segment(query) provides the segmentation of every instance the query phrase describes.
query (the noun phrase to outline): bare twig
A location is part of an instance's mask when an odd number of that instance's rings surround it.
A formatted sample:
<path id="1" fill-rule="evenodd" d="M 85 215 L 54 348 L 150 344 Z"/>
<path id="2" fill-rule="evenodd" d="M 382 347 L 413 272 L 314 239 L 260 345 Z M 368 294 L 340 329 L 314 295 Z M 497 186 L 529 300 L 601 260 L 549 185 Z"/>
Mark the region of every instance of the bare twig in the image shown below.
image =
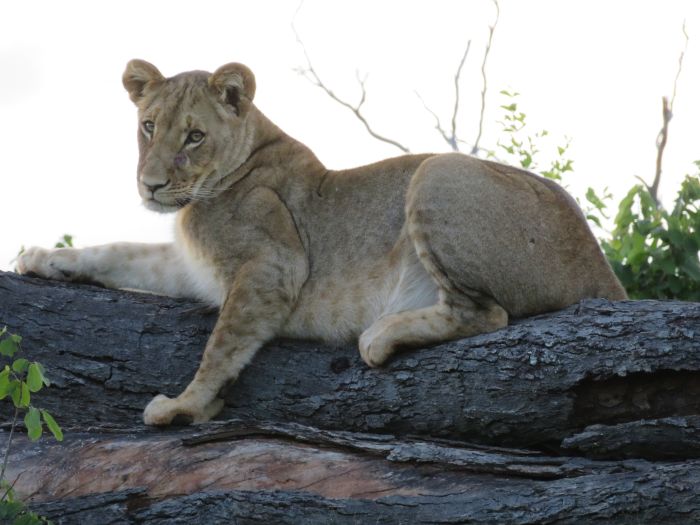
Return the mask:
<path id="1" fill-rule="evenodd" d="M 657 138 L 657 152 L 655 176 L 652 185 L 647 187 L 647 188 L 657 207 L 659 206 L 658 193 L 658 189 L 660 182 L 662 171 L 662 161 L 664 152 L 668 138 L 668 129 L 669 123 L 673 115 L 671 109 L 668 97 L 662 97 L 662 127 Z"/>
<path id="2" fill-rule="evenodd" d="M 445 141 L 452 147 L 454 151 L 458 151 L 460 148 L 453 146 L 452 137 L 447 133 L 443 127 L 439 117 L 427 104 L 418 91 L 414 91 L 416 95 L 424 106 L 425 110 L 433 116 L 435 120 L 435 128 Z"/>
<path id="3" fill-rule="evenodd" d="M 306 60 L 306 67 L 297 68 L 296 71 L 316 86 L 323 90 L 331 99 L 350 110 L 363 125 L 369 134 L 378 140 L 391 144 L 406 153 L 410 152 L 409 148 L 399 142 L 377 133 L 371 126 L 362 112 L 362 108 L 366 100 L 367 94 L 365 86 L 366 77 L 363 79 L 357 78 L 361 91 L 361 98 L 357 104 L 353 104 L 336 95 L 322 80 L 313 66 L 305 45 L 300 37 L 295 24 L 295 19 L 303 4 L 303 0 L 298 7 L 291 24 L 297 41 L 303 52 Z M 444 140 L 448 143 L 453 151 L 460 151 L 460 144 L 467 143 L 457 137 L 457 122 L 460 105 L 460 82 L 462 71 L 471 47 L 471 40 L 469 40 L 464 51 L 453 79 L 455 94 L 449 133 L 443 126 L 437 114 L 428 106 L 418 92 L 416 94 L 425 108 L 435 119 L 435 127 Z M 471 148 L 471 153 L 476 154 L 480 149 L 479 144 L 483 131 L 486 95 L 487 89 L 486 66 L 493 42 L 493 36 L 499 20 L 500 12 L 498 0 L 492 0 L 496 9 L 496 16 L 493 24 L 489 26 L 489 35 L 481 66 L 483 85 L 481 95 L 481 106 L 477 137 Z"/>
<path id="4" fill-rule="evenodd" d="M 459 107 L 459 81 L 461 76 L 461 72 L 471 47 L 471 40 L 469 40 L 465 49 L 454 77 L 455 93 L 455 99 L 451 123 L 451 131 L 449 134 L 442 125 L 439 117 L 426 103 L 420 94 L 416 91 L 415 93 L 425 108 L 435 119 L 436 123 L 435 128 L 442 137 L 450 146 L 453 151 L 459 151 L 460 149 L 458 144 L 462 141 L 457 138 L 456 127 L 456 123 Z"/>
<path id="5" fill-rule="evenodd" d="M 323 90 L 331 99 L 350 110 L 363 125 L 368 133 L 377 140 L 393 145 L 405 153 L 410 153 L 409 148 L 399 142 L 382 135 L 376 132 L 362 113 L 362 107 L 365 103 L 367 94 L 365 86 L 366 78 L 360 79 L 358 72 L 357 79 L 361 89 L 361 96 L 360 101 L 356 104 L 352 104 L 336 95 L 320 78 L 313 66 L 306 48 L 300 37 L 293 20 L 291 25 L 298 43 L 302 49 L 306 60 L 306 67 L 296 69 L 297 72 L 303 76 L 313 84 Z M 297 13 L 301 7 L 300 3 Z"/>
<path id="6" fill-rule="evenodd" d="M 469 40 L 465 49 L 454 77 L 455 93 L 455 99 L 451 123 L 451 131 L 449 134 L 442 125 L 439 117 L 427 104 L 420 94 L 416 90 L 415 93 L 425 108 L 434 118 L 436 123 L 435 128 L 442 137 L 450 146 L 453 151 L 460 151 L 459 144 L 464 142 L 457 138 L 456 127 L 456 123 L 459 107 L 459 82 L 463 66 L 470 50 L 471 40 Z"/>
<path id="7" fill-rule="evenodd" d="M 678 80 L 680 76 L 682 69 L 684 57 L 687 50 L 689 38 L 686 28 L 686 22 L 684 19 L 682 27 L 682 32 L 684 36 L 684 46 L 683 50 L 679 55 L 677 72 L 674 81 L 672 95 L 670 102 L 670 108 L 672 111 L 675 100 L 677 89 Z"/>
<path id="8" fill-rule="evenodd" d="M 670 121 L 673 116 L 673 106 L 676 97 L 678 80 L 682 70 L 684 56 L 687 49 L 689 38 L 686 29 L 686 24 L 684 20 L 682 30 L 685 40 L 684 48 L 679 56 L 677 72 L 674 79 L 672 95 L 670 100 L 666 97 L 662 97 L 662 127 L 657 138 L 657 153 L 655 175 L 653 182 L 650 186 L 645 184 L 657 207 L 659 207 L 658 191 L 662 173 L 662 166 L 663 156 L 668 138 L 668 130 Z"/>
<path id="9" fill-rule="evenodd" d="M 10 484 L 8 486 L 4 493 L 0 498 L 0 502 L 5 501 L 10 493 L 12 493 L 13 489 L 23 473 L 21 471 L 15 478 L 13 482 Z"/>
<path id="10" fill-rule="evenodd" d="M 487 87 L 486 65 L 489 56 L 493 40 L 494 33 L 498 23 L 500 15 L 500 8 L 497 0 L 493 0 L 496 10 L 496 17 L 493 24 L 489 28 L 489 36 L 485 50 L 481 68 L 483 84 L 481 95 L 481 105 L 477 136 L 472 147 L 471 154 L 474 155 L 478 153 L 479 149 L 479 143 L 482 137 L 484 118 Z"/>
<path id="11" fill-rule="evenodd" d="M 0 481 L 4 480 L 9 458 L 10 449 L 14 432 L 18 417 L 19 413 L 19 407 L 15 407 L 15 410 L 9 434 L 3 461 L 2 467 L 0 471 Z"/>
<path id="12" fill-rule="evenodd" d="M 456 123 L 459 107 L 459 81 L 461 76 L 461 72 L 464 64 L 469 52 L 471 44 L 471 40 L 469 40 L 460 62 L 456 73 L 454 77 L 455 95 L 455 100 L 451 124 L 451 132 L 450 143 L 454 151 L 458 151 L 456 127 Z"/>

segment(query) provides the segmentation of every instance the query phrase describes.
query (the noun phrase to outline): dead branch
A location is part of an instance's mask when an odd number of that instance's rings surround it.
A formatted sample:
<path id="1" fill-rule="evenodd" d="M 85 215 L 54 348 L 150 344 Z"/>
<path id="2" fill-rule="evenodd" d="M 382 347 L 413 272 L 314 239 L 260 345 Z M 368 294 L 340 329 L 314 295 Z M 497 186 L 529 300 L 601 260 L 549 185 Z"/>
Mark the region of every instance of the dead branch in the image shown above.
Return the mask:
<path id="1" fill-rule="evenodd" d="M 453 150 L 458 151 L 456 135 L 456 121 L 458 113 L 460 96 L 459 98 L 459 83 L 463 66 L 470 50 L 471 40 L 470 40 L 461 59 L 456 73 L 454 77 L 455 99 L 451 124 L 451 143 Z"/>
<path id="2" fill-rule="evenodd" d="M 395 146 L 405 153 L 410 153 L 410 149 L 401 143 L 376 132 L 362 112 L 362 108 L 366 100 L 367 94 L 365 86 L 366 77 L 361 80 L 357 74 L 357 78 L 361 91 L 360 101 L 355 105 L 340 97 L 323 82 L 314 67 L 304 43 L 297 30 L 294 19 L 291 24 L 297 42 L 303 51 L 306 62 L 306 67 L 296 68 L 296 71 L 316 86 L 321 89 L 333 100 L 352 112 L 358 120 L 362 123 L 369 134 L 376 139 Z M 435 128 L 441 136 L 453 151 L 460 151 L 459 143 L 466 143 L 457 136 L 457 121 L 460 104 L 460 91 L 459 86 L 463 67 L 471 47 L 471 40 L 469 40 L 460 61 L 453 79 L 455 94 L 449 133 L 443 126 L 439 117 L 426 103 L 417 91 L 416 94 L 425 108 L 435 119 Z M 486 66 L 492 45 L 494 33 L 499 20 L 500 12 L 498 0 L 492 0 L 496 8 L 496 16 L 493 24 L 489 26 L 489 35 L 481 66 L 481 72 L 483 80 L 480 114 L 477 137 L 471 149 L 471 154 L 476 154 L 480 150 L 479 145 L 483 131 L 487 87 Z M 297 10 L 297 15 L 303 4 L 303 0 Z"/>
<path id="3" fill-rule="evenodd" d="M 482 137 L 487 87 L 486 65 L 490 52 L 493 40 L 493 36 L 499 20 L 500 14 L 500 10 L 498 0 L 493 0 L 496 10 L 496 17 L 493 24 L 489 28 L 489 36 L 485 50 L 481 67 L 481 69 L 483 84 L 481 95 L 481 105 L 477 136 L 472 147 L 471 154 L 474 155 L 478 153 L 479 149 L 479 143 Z"/>
<path id="4" fill-rule="evenodd" d="M 361 96 L 359 102 L 355 104 L 350 103 L 336 95 L 321 79 L 313 66 L 309 55 L 305 45 L 300 36 L 293 21 L 292 26 L 297 42 L 300 46 L 304 54 L 306 61 L 306 67 L 296 68 L 296 71 L 303 76 L 313 84 L 323 90 L 331 99 L 350 110 L 363 125 L 368 133 L 377 140 L 393 145 L 405 153 L 410 153 L 409 148 L 401 143 L 378 133 L 374 130 L 362 112 L 362 108 L 366 100 L 367 93 L 365 88 L 366 76 L 361 79 L 358 72 L 356 76 L 361 89 Z"/>
<path id="5" fill-rule="evenodd" d="M 462 142 L 457 138 L 456 127 L 456 123 L 459 107 L 459 83 L 461 76 L 461 72 L 471 47 L 471 40 L 469 40 L 465 49 L 454 77 L 455 95 L 455 99 L 451 123 L 451 133 L 448 134 L 442 125 L 439 117 L 426 103 L 420 94 L 416 91 L 415 93 L 425 108 L 435 119 L 436 123 L 435 128 L 442 137 L 450 146 L 453 151 L 459 151 L 459 142 Z"/>
<path id="6" fill-rule="evenodd" d="M 682 30 L 685 40 L 684 47 L 679 56 L 677 72 L 674 79 L 672 95 L 670 100 L 666 97 L 662 97 L 662 127 L 657 138 L 657 153 L 655 175 L 653 182 L 650 186 L 645 184 L 657 207 L 661 206 L 657 195 L 662 173 L 662 165 L 663 157 L 668 138 L 669 123 L 673 116 L 673 107 L 676 97 L 678 80 L 682 70 L 684 56 L 687 49 L 689 38 L 686 29 L 686 25 L 684 20 Z"/>

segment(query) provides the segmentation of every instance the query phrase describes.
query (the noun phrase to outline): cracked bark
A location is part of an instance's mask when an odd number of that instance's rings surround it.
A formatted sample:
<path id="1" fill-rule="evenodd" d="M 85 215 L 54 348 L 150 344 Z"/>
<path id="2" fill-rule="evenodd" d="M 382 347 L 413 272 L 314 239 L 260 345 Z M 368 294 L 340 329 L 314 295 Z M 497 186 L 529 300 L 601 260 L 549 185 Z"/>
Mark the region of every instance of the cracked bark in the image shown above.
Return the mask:
<path id="1" fill-rule="evenodd" d="M 333 348 L 310 342 L 276 341 L 263 350 L 227 394 L 227 405 L 218 422 L 194 428 L 152 431 L 141 425 L 141 410 L 155 393 L 177 394 L 193 375 L 217 313 L 190 302 L 142 294 L 51 282 L 0 273 L 0 322 L 22 337 L 25 354 L 45 364 L 54 385 L 36 403 L 53 411 L 67 433 L 64 443 L 18 441 L 11 459 L 11 476 L 19 474 L 18 491 L 58 523 L 191 523 L 193 519 L 245 523 L 366 523 L 490 522 L 495 523 L 686 523 L 700 517 L 700 303 L 642 301 L 628 302 L 586 301 L 563 311 L 517 322 L 498 332 L 403 354 L 379 371 L 364 367 L 354 347 Z"/>

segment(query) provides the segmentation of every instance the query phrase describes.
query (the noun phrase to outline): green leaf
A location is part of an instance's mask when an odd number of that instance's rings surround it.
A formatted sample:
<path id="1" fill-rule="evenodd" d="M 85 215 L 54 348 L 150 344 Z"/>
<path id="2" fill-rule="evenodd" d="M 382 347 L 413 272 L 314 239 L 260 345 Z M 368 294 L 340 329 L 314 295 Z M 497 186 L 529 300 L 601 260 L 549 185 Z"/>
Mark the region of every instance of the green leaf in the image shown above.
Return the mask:
<path id="1" fill-rule="evenodd" d="M 19 349 L 17 343 L 10 337 L 0 340 L 0 354 L 12 358 Z"/>
<path id="2" fill-rule="evenodd" d="M 28 386 L 25 382 L 21 382 L 21 390 L 20 401 L 19 405 L 21 408 L 25 408 L 29 406 L 31 397 L 30 392 Z"/>
<path id="3" fill-rule="evenodd" d="M 15 407 L 20 407 L 21 393 L 20 381 L 16 380 L 11 380 L 8 388 L 9 394 L 12 400 Z"/>
<path id="4" fill-rule="evenodd" d="M 28 368 L 27 379 L 26 379 L 29 389 L 32 393 L 37 392 L 42 388 L 43 384 L 43 375 L 41 370 L 37 363 L 31 363 Z"/>
<path id="5" fill-rule="evenodd" d="M 602 228 L 602 225 L 600 219 L 596 216 L 590 213 L 586 215 L 587 220 L 588 220 L 595 223 L 598 227 Z"/>
<path id="6" fill-rule="evenodd" d="M 73 247 L 73 238 L 72 236 L 68 234 L 64 234 L 60 239 L 55 245 L 55 248 L 66 248 Z"/>
<path id="7" fill-rule="evenodd" d="M 15 334 L 11 334 L 10 337 L 11 340 L 18 344 L 21 343 L 22 339 L 23 338 L 19 335 Z"/>
<path id="8" fill-rule="evenodd" d="M 27 428 L 28 436 L 31 441 L 35 441 L 41 437 L 42 433 L 42 426 L 41 421 L 40 414 L 39 410 L 31 406 L 24 418 L 24 421 Z"/>
<path id="9" fill-rule="evenodd" d="M 676 267 L 672 260 L 666 258 L 655 261 L 664 274 L 670 275 L 674 275 L 676 271 Z"/>
<path id="10" fill-rule="evenodd" d="M 43 418 L 47 426 L 47 427 L 58 441 L 63 441 L 63 433 L 60 427 L 48 411 L 42 409 L 41 412 Z"/>
<path id="11" fill-rule="evenodd" d="M 50 386 L 51 382 L 50 381 L 46 375 L 45 370 L 42 364 L 38 362 L 35 363 L 38 368 L 40 372 L 42 377 L 42 381 L 45 386 Z"/>
<path id="12" fill-rule="evenodd" d="M 700 265 L 697 260 L 697 256 L 694 258 L 691 256 L 685 259 L 681 265 L 682 270 L 694 280 L 696 281 L 700 281 Z"/>
<path id="13" fill-rule="evenodd" d="M 18 519 L 19 515 L 23 512 L 24 508 L 23 502 L 15 501 L 2 501 L 0 504 L 0 523 L 10 523 L 14 525 Z"/>
<path id="14" fill-rule="evenodd" d="M 587 201 L 593 205 L 596 209 L 602 212 L 607 206 L 600 196 L 599 197 L 593 188 L 589 187 L 585 195 Z"/>
<path id="15" fill-rule="evenodd" d="M 10 369 L 6 366 L 4 370 L 0 374 L 0 400 L 5 398 L 9 392 L 9 383 L 10 385 L 9 376 Z"/>
<path id="16" fill-rule="evenodd" d="M 28 360 L 24 358 L 20 358 L 20 359 L 15 360 L 12 365 L 12 370 L 18 373 L 24 373 L 27 369 L 29 365 L 29 361 Z"/>

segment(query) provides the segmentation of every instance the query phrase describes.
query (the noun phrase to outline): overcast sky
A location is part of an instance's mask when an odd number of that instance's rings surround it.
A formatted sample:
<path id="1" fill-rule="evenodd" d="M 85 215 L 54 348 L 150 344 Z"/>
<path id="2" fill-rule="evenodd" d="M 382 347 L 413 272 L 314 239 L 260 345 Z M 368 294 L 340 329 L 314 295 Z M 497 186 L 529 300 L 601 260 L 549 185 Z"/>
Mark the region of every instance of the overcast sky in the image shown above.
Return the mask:
<path id="1" fill-rule="evenodd" d="M 79 246 L 123 240 L 158 241 L 171 239 L 172 218 L 144 210 L 136 191 L 136 112 L 120 83 L 126 61 L 137 57 L 151 61 L 167 76 L 193 69 L 213 70 L 231 60 L 246 63 L 257 75 L 256 105 L 288 133 L 309 145 L 330 168 L 350 167 L 401 153 L 369 137 L 356 119 L 294 71 L 306 62 L 291 27 L 293 19 L 319 75 L 341 96 L 355 102 L 359 96 L 355 71 L 367 76 L 366 116 L 377 130 L 408 145 L 415 152 L 448 150 L 415 92 L 447 123 L 453 102 L 453 76 L 468 40 L 473 41 L 463 72 L 458 132 L 466 142 L 475 140 L 481 87 L 480 62 L 495 11 L 491 0 L 372 1 L 306 0 L 297 13 L 297 1 L 154 1 L 81 2 L 67 1 L 3 2 L 0 6 L 0 135 L 2 156 L 0 179 L 2 230 L 0 269 L 7 269 L 22 244 L 50 246 L 64 233 L 73 233 Z M 700 108 L 700 1 L 500 0 L 501 13 L 488 66 L 488 90 L 483 146 L 493 147 L 498 136 L 502 89 L 517 90 L 532 131 L 547 129 L 557 144 L 569 135 L 576 174 L 567 181 L 579 197 L 586 186 L 611 187 L 618 197 L 640 177 L 652 181 L 654 170 L 656 137 L 661 124 L 661 96 L 671 94 L 679 55 L 685 45 L 681 29 L 684 18 L 690 36 L 667 147 L 662 192 L 668 203 L 683 175 L 693 170 L 692 161 L 700 159 L 698 128 Z"/>

